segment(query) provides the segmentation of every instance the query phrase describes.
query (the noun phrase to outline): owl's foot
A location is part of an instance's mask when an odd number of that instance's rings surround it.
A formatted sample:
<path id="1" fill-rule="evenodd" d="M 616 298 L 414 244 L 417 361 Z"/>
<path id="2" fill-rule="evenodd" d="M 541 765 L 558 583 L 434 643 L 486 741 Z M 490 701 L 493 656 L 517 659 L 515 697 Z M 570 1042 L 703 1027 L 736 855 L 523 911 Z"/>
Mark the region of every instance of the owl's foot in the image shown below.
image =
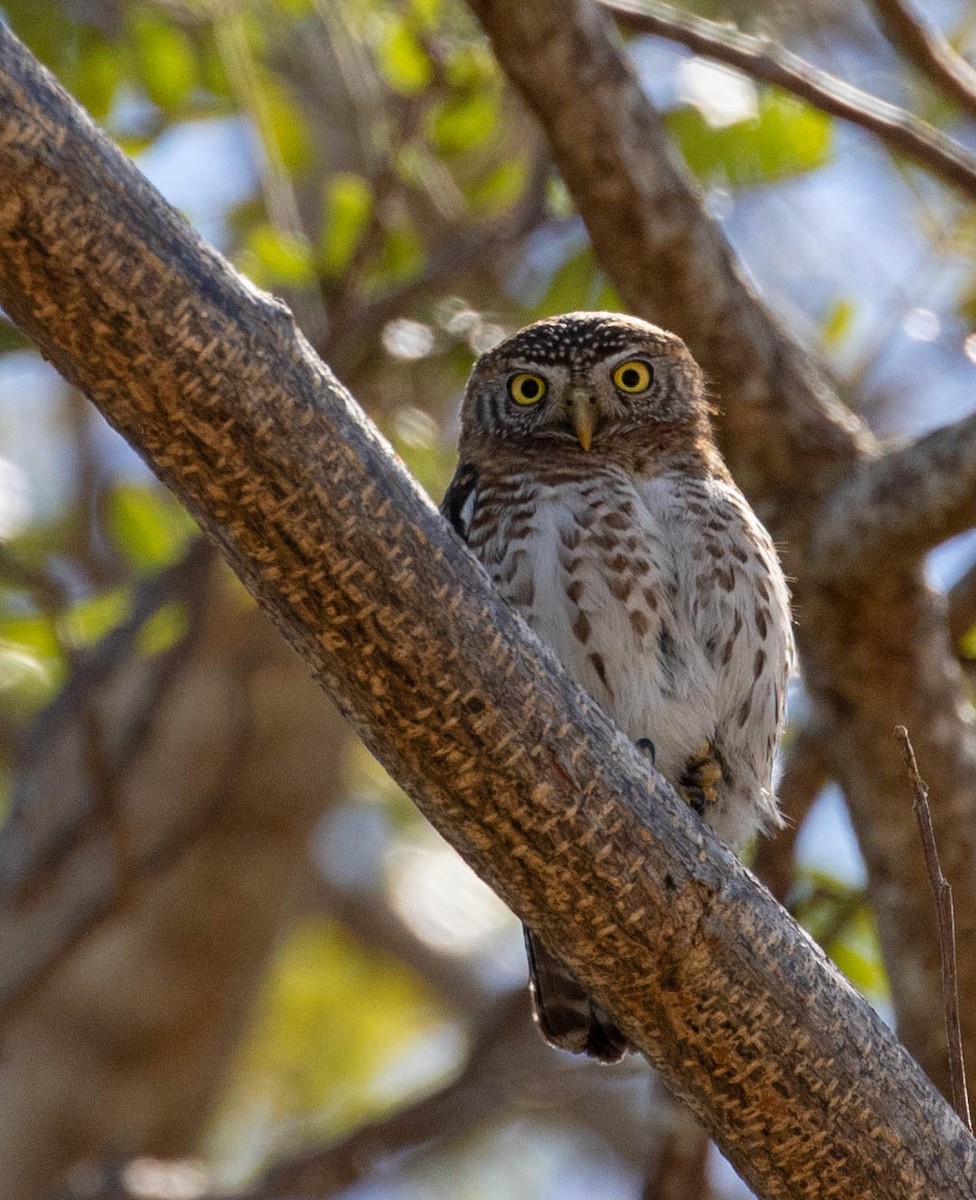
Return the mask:
<path id="1" fill-rule="evenodd" d="M 637 740 L 635 744 L 640 751 L 648 760 L 652 766 L 656 764 L 656 750 L 652 740 L 645 737 Z"/>
<path id="2" fill-rule="evenodd" d="M 707 742 L 701 745 L 687 762 L 676 789 L 681 796 L 698 815 L 703 817 L 709 808 L 717 802 L 718 798 L 717 786 L 723 777 L 723 771 L 721 763 L 713 743 Z"/>

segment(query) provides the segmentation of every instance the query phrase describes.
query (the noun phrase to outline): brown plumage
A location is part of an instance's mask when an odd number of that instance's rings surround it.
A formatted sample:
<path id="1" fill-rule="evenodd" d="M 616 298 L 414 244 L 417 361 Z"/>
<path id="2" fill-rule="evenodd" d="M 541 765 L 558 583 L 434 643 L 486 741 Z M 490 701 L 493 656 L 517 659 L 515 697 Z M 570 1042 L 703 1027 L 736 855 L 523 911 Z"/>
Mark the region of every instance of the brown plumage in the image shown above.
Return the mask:
<path id="1" fill-rule="evenodd" d="M 621 728 L 655 757 L 657 767 L 717 832 L 733 844 L 779 821 L 769 783 L 792 652 L 787 588 L 769 537 L 734 484 L 714 443 L 701 374 L 680 338 L 634 318 L 608 313 L 572 313 L 527 326 L 477 361 L 465 392 L 458 468 L 442 509 L 483 563 L 499 589 Z M 530 973 L 537 1021 L 544 1036 L 556 1045 L 612 1062 L 625 1051 L 626 1039 L 565 968 L 527 931 Z"/>

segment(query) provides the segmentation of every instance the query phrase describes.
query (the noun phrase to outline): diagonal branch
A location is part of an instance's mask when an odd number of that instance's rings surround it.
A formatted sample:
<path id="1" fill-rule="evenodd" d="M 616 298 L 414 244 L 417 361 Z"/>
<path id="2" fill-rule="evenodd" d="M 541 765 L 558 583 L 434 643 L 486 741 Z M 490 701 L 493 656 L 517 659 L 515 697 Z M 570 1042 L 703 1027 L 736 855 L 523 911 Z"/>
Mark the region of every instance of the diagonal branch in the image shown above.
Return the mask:
<path id="1" fill-rule="evenodd" d="M 747 34 L 728 24 L 720 24 L 675 8 L 658 0 L 599 0 L 623 28 L 668 38 L 699 54 L 734 67 L 752 79 L 776 85 L 821 110 L 870 132 L 893 151 L 899 152 L 968 195 L 976 198 L 976 157 L 962 145 L 908 111 L 872 95 L 816 67 L 768 37 Z"/>
<path id="2" fill-rule="evenodd" d="M 976 71 L 951 45 L 937 28 L 907 0 L 870 0 L 885 32 L 894 45 L 946 95 L 961 107 L 971 117 L 976 116 Z"/>
<path id="3" fill-rule="evenodd" d="M 94 127 L 5 27 L 0 27 L 0 301 L 67 376 L 82 387 L 192 510 L 278 626 L 383 762 L 462 855 L 577 973 L 697 1115 L 758 1193 L 767 1199 L 831 1194 L 842 1200 L 939 1194 L 944 1200 L 969 1198 L 976 1183 L 976 1145 L 923 1074 L 880 1021 L 733 856 L 690 812 L 497 597 L 483 573 L 397 462 L 354 401 L 310 351 L 285 309 L 251 287 L 210 251 Z"/>
<path id="4" fill-rule="evenodd" d="M 882 568 L 888 571 L 916 564 L 927 552 L 949 538 L 976 526 L 976 412 L 874 459 L 864 460 L 832 494 L 822 513 L 813 544 L 815 567 L 825 578 L 853 580 L 868 577 Z"/>

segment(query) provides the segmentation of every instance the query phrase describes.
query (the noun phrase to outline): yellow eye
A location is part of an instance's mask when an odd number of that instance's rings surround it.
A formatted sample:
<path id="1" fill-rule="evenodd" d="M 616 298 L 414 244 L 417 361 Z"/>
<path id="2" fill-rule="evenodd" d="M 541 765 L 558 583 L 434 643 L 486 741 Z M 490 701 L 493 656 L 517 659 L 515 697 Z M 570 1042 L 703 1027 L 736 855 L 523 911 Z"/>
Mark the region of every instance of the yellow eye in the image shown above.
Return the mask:
<path id="1" fill-rule="evenodd" d="M 508 383 L 508 390 L 513 400 L 518 404 L 524 406 L 533 405 L 542 399 L 546 391 L 546 382 L 541 376 L 531 373 L 520 373 L 512 376 Z"/>
<path id="2" fill-rule="evenodd" d="M 634 359 L 620 364 L 613 372 L 612 379 L 615 386 L 622 391 L 628 393 L 641 393 L 648 389 L 652 380 L 652 372 L 650 366 L 642 360 Z"/>

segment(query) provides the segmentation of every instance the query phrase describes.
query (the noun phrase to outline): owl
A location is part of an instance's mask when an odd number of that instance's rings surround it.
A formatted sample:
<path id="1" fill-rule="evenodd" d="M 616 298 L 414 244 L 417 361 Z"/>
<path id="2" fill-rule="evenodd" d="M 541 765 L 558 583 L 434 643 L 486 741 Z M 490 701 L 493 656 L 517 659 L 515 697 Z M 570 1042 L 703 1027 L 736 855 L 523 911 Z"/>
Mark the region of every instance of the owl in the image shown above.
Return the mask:
<path id="1" fill-rule="evenodd" d="M 718 835 L 734 845 L 780 823 L 771 789 L 772 765 L 793 653 L 788 592 L 772 541 L 731 478 L 714 442 L 702 373 L 679 337 L 635 318 L 611 313 L 576 312 L 543 320 L 522 329 L 477 360 L 462 405 L 458 467 L 441 509 L 487 570 L 495 585 L 584 688 Z M 525 930 L 535 1022 L 549 1043 L 608 1062 L 617 1061 L 628 1047 L 622 1032 L 534 933 Z"/>

